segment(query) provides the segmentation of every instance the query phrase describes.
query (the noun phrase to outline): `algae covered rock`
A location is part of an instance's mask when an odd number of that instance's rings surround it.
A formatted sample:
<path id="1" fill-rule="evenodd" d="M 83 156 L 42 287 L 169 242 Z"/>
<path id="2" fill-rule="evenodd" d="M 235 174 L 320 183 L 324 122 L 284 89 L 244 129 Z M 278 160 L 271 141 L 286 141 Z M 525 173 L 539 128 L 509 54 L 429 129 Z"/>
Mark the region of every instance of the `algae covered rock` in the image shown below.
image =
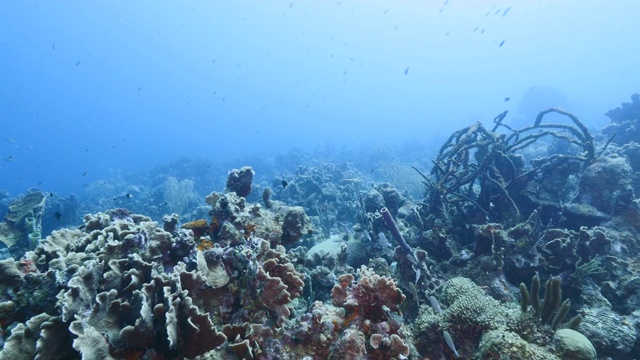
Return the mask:
<path id="1" fill-rule="evenodd" d="M 222 262 L 223 254 L 223 250 L 220 248 L 213 248 L 203 251 L 198 251 L 197 256 L 197 266 L 198 270 L 206 280 L 206 284 L 210 286 L 214 289 L 220 288 L 224 286 L 229 282 L 230 278 Z"/>
<path id="2" fill-rule="evenodd" d="M 495 354 L 500 354 L 500 359 L 517 359 L 540 360 L 561 360 L 557 356 L 549 352 L 545 349 L 534 344 L 530 344 L 515 333 L 506 330 L 503 328 L 496 330 L 492 330 L 484 333 L 481 339 L 478 350 L 473 359 L 490 359 L 494 358 Z"/>
<path id="3" fill-rule="evenodd" d="M 598 210 L 608 214 L 612 214 L 629 205 L 633 198 L 633 190 L 631 186 L 631 176 L 633 171 L 627 160 L 623 157 L 613 156 L 602 157 L 596 162 L 587 168 L 580 181 L 579 189 L 580 191 L 578 199 L 583 203 L 589 204 Z"/>
<path id="4" fill-rule="evenodd" d="M 633 353 L 634 344 L 638 343 L 638 334 L 633 325 L 634 319 L 634 315 L 626 316 L 622 315 L 616 312 L 608 306 L 602 306 L 598 307 L 591 307 L 582 309 L 583 320 L 580 326 L 580 332 L 588 338 L 601 356 L 610 356 L 616 358 L 622 358 Z M 630 297 L 627 297 L 627 302 L 630 302 Z"/>
<path id="5" fill-rule="evenodd" d="M 567 329 L 559 329 L 554 336 L 554 344 L 558 353 L 560 353 L 563 359 L 582 360 L 587 360 L 596 359 L 597 357 L 596 351 L 591 342 L 583 335 L 575 330 Z"/>
<path id="6" fill-rule="evenodd" d="M 246 166 L 239 169 L 234 169 L 229 172 L 226 185 L 226 190 L 229 192 L 235 192 L 238 196 L 242 197 L 246 197 L 251 193 L 252 189 L 252 181 L 254 173 L 251 167 Z"/>
<path id="7" fill-rule="evenodd" d="M 312 226 L 311 221 L 305 212 L 303 207 L 297 206 L 289 208 L 284 216 L 282 227 L 282 244 L 291 244 L 296 242 L 301 239 L 303 235 L 309 234 L 312 230 Z"/>

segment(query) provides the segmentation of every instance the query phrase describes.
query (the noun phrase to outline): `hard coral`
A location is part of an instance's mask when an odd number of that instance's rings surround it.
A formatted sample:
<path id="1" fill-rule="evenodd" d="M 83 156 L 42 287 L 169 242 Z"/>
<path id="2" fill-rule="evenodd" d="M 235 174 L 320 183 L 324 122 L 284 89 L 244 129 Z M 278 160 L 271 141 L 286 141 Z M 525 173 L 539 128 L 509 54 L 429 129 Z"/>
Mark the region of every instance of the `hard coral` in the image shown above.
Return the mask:
<path id="1" fill-rule="evenodd" d="M 384 276 L 379 276 L 372 270 L 362 266 L 359 272 L 360 278 L 355 286 L 353 283 L 353 275 L 349 274 L 341 275 L 339 278 L 340 284 L 333 287 L 332 296 L 334 305 L 342 306 L 351 311 L 362 311 L 364 318 L 377 321 L 388 319 L 387 311 L 383 308 L 385 307 L 392 311 L 399 311 L 399 306 L 406 298 L 406 297 L 391 278 Z"/>
<path id="2" fill-rule="evenodd" d="M 263 262 L 258 267 L 255 278 L 260 286 L 259 295 L 260 302 L 263 306 L 277 314 L 277 325 L 280 326 L 290 316 L 289 303 L 294 299 L 302 295 L 304 284 L 304 275 L 298 272 L 288 258 L 283 247 L 278 245 L 275 249 L 270 248 L 269 242 L 265 240 L 261 240 L 259 246 L 258 260 Z"/>

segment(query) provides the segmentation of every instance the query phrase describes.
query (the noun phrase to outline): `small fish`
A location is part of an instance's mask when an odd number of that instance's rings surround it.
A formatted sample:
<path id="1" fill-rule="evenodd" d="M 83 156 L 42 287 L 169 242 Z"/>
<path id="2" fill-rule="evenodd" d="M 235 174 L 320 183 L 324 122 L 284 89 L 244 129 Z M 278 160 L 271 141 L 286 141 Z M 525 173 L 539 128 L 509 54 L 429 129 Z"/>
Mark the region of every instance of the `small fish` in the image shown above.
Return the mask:
<path id="1" fill-rule="evenodd" d="M 293 2 L 291 2 L 289 6 L 289 8 L 292 8 L 293 4 Z"/>
<path id="2" fill-rule="evenodd" d="M 384 12 L 384 14 L 387 14 L 389 10 L 390 9 L 386 9 Z"/>
<path id="3" fill-rule="evenodd" d="M 386 248 L 391 248 L 392 246 L 384 234 L 385 233 L 380 232 L 378 235 L 378 243 L 381 247 Z"/>
<path id="4" fill-rule="evenodd" d="M 89 171 L 84 171 L 86 172 L 83 172 L 82 176 L 87 176 L 89 173 Z"/>
<path id="5" fill-rule="evenodd" d="M 81 62 L 81 60 L 78 60 L 75 64 L 77 67 Z"/>
<path id="6" fill-rule="evenodd" d="M 431 305 L 436 312 L 436 313 L 440 314 L 443 313 L 443 312 L 437 300 L 434 296 L 429 296 L 429 300 Z"/>
<path id="7" fill-rule="evenodd" d="M 368 231 L 367 230 L 363 230 L 362 235 L 362 239 L 366 242 L 371 242 L 371 238 Z"/>
<path id="8" fill-rule="evenodd" d="M 15 161 L 14 156 L 11 155 L 9 156 L 8 157 L 3 160 L 7 162 L 11 162 Z"/>
<path id="9" fill-rule="evenodd" d="M 133 198 L 133 195 L 130 193 L 126 193 L 128 194 L 118 195 L 113 197 L 113 200 L 123 199 L 126 198 Z"/>
<path id="10" fill-rule="evenodd" d="M 55 195 L 55 194 L 51 192 L 49 192 L 49 195 L 52 199 Z"/>
<path id="11" fill-rule="evenodd" d="M 52 50 L 55 50 L 55 43 L 53 43 L 52 46 Z"/>
<path id="12" fill-rule="evenodd" d="M 502 47 L 504 45 L 505 41 L 506 40 L 502 40 L 499 45 L 499 47 Z"/>
<path id="13" fill-rule="evenodd" d="M 510 99 L 510 97 L 505 97 L 504 100 L 504 102 L 508 102 Z"/>
<path id="14" fill-rule="evenodd" d="M 14 140 L 10 138 L 5 138 L 6 141 L 13 144 L 15 143 L 15 140 Z"/>
<path id="15" fill-rule="evenodd" d="M 289 183 L 285 180 L 283 179 L 281 182 L 281 184 L 284 190 L 285 188 L 286 190 L 286 186 L 287 187 Z"/>
<path id="16" fill-rule="evenodd" d="M 404 71 L 404 75 L 407 75 L 409 71 L 410 67 L 408 67 L 410 66 L 406 67 Z"/>
<path id="17" fill-rule="evenodd" d="M 443 336 L 447 345 L 454 354 L 456 358 L 459 358 L 460 356 L 456 349 L 451 336 L 447 330 L 443 331 Z"/>
<path id="18" fill-rule="evenodd" d="M 63 215 L 59 212 L 55 212 L 54 215 L 55 219 L 59 221 L 61 220 L 62 216 Z"/>
<path id="19" fill-rule="evenodd" d="M 511 6 L 510 6 L 506 9 L 505 9 L 502 15 L 502 17 L 506 16 L 510 10 L 511 8 Z"/>
<path id="20" fill-rule="evenodd" d="M 89 148 L 87 148 L 86 147 L 85 152 L 88 152 L 89 150 Z"/>
<path id="21" fill-rule="evenodd" d="M 420 308 L 420 304 L 418 295 L 417 290 L 414 284 L 413 283 L 409 283 L 409 287 L 410 291 L 415 299 L 417 304 L 417 307 Z"/>

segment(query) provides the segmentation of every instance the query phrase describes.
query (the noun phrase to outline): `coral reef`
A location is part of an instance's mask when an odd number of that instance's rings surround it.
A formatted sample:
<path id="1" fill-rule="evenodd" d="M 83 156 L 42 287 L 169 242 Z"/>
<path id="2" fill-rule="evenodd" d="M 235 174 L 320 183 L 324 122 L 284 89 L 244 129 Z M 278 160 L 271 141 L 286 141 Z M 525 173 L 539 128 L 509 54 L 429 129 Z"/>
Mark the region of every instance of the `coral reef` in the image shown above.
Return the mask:
<path id="1" fill-rule="evenodd" d="M 602 130 L 603 134 L 610 136 L 611 141 L 620 145 L 623 145 L 632 142 L 636 142 L 637 143 L 640 138 L 640 127 L 638 126 L 640 122 L 640 94 L 635 94 L 631 95 L 631 102 L 624 103 L 619 107 L 608 111 L 605 115 L 610 118 L 611 122 L 609 125 Z"/>
<path id="2" fill-rule="evenodd" d="M 261 163 L 240 169 L 208 171 L 209 164 L 181 160 L 172 167 L 155 169 L 140 185 L 128 184 L 122 179 L 87 186 L 93 208 L 74 227 L 60 228 L 71 223 L 42 223 L 89 208 L 85 203 L 64 202 L 49 194 L 56 206 L 49 209 L 46 194 L 35 190 L 16 200 L 0 194 L 0 208 L 8 212 L 1 225 L 0 292 L 0 359 L 64 358 L 145 359 L 185 358 L 256 359 L 435 359 L 444 358 L 593 359 L 597 356 L 631 360 L 640 352 L 640 245 L 637 240 L 640 229 L 640 149 L 635 136 L 637 98 L 608 114 L 613 120 L 606 133 L 593 135 L 574 114 L 555 108 L 543 110 L 531 125 L 516 130 L 504 122 L 507 112 L 497 115 L 491 128 L 478 123 L 453 133 L 434 155 L 431 173 L 412 172 L 415 185 L 421 180 L 427 191 L 423 198 L 412 198 L 407 186 L 410 167 L 395 162 L 385 147 L 373 149 L 377 157 L 363 165 L 312 162 L 297 153 L 271 161 L 290 166 L 261 177 L 252 170 L 271 167 Z M 567 122 L 547 122 L 552 112 Z M 415 164 L 432 162 L 424 153 Z M 211 192 L 211 180 L 224 192 Z M 377 169 L 371 164 L 389 164 L 390 168 Z M 204 206 L 196 201 L 207 194 Z"/>

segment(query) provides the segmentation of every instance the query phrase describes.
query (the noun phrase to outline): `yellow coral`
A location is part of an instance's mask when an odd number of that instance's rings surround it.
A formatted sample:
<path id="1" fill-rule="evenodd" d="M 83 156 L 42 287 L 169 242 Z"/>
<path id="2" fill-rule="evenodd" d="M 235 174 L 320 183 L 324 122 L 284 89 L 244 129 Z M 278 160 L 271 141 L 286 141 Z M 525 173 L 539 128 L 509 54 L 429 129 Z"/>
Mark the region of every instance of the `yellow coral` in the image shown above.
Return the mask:
<path id="1" fill-rule="evenodd" d="M 197 241 L 204 234 L 207 228 L 207 221 L 202 219 L 201 219 L 186 223 L 181 226 L 184 229 L 189 229 L 193 231 L 194 237 Z"/>
<path id="2" fill-rule="evenodd" d="M 206 238 L 201 238 L 197 246 L 197 250 L 202 251 L 210 249 L 213 247 L 213 243 L 208 237 Z"/>
<path id="3" fill-rule="evenodd" d="M 206 220 L 200 219 L 182 225 L 182 228 L 187 229 L 193 229 L 191 230 L 198 229 L 203 229 L 207 227 L 207 223 Z"/>

